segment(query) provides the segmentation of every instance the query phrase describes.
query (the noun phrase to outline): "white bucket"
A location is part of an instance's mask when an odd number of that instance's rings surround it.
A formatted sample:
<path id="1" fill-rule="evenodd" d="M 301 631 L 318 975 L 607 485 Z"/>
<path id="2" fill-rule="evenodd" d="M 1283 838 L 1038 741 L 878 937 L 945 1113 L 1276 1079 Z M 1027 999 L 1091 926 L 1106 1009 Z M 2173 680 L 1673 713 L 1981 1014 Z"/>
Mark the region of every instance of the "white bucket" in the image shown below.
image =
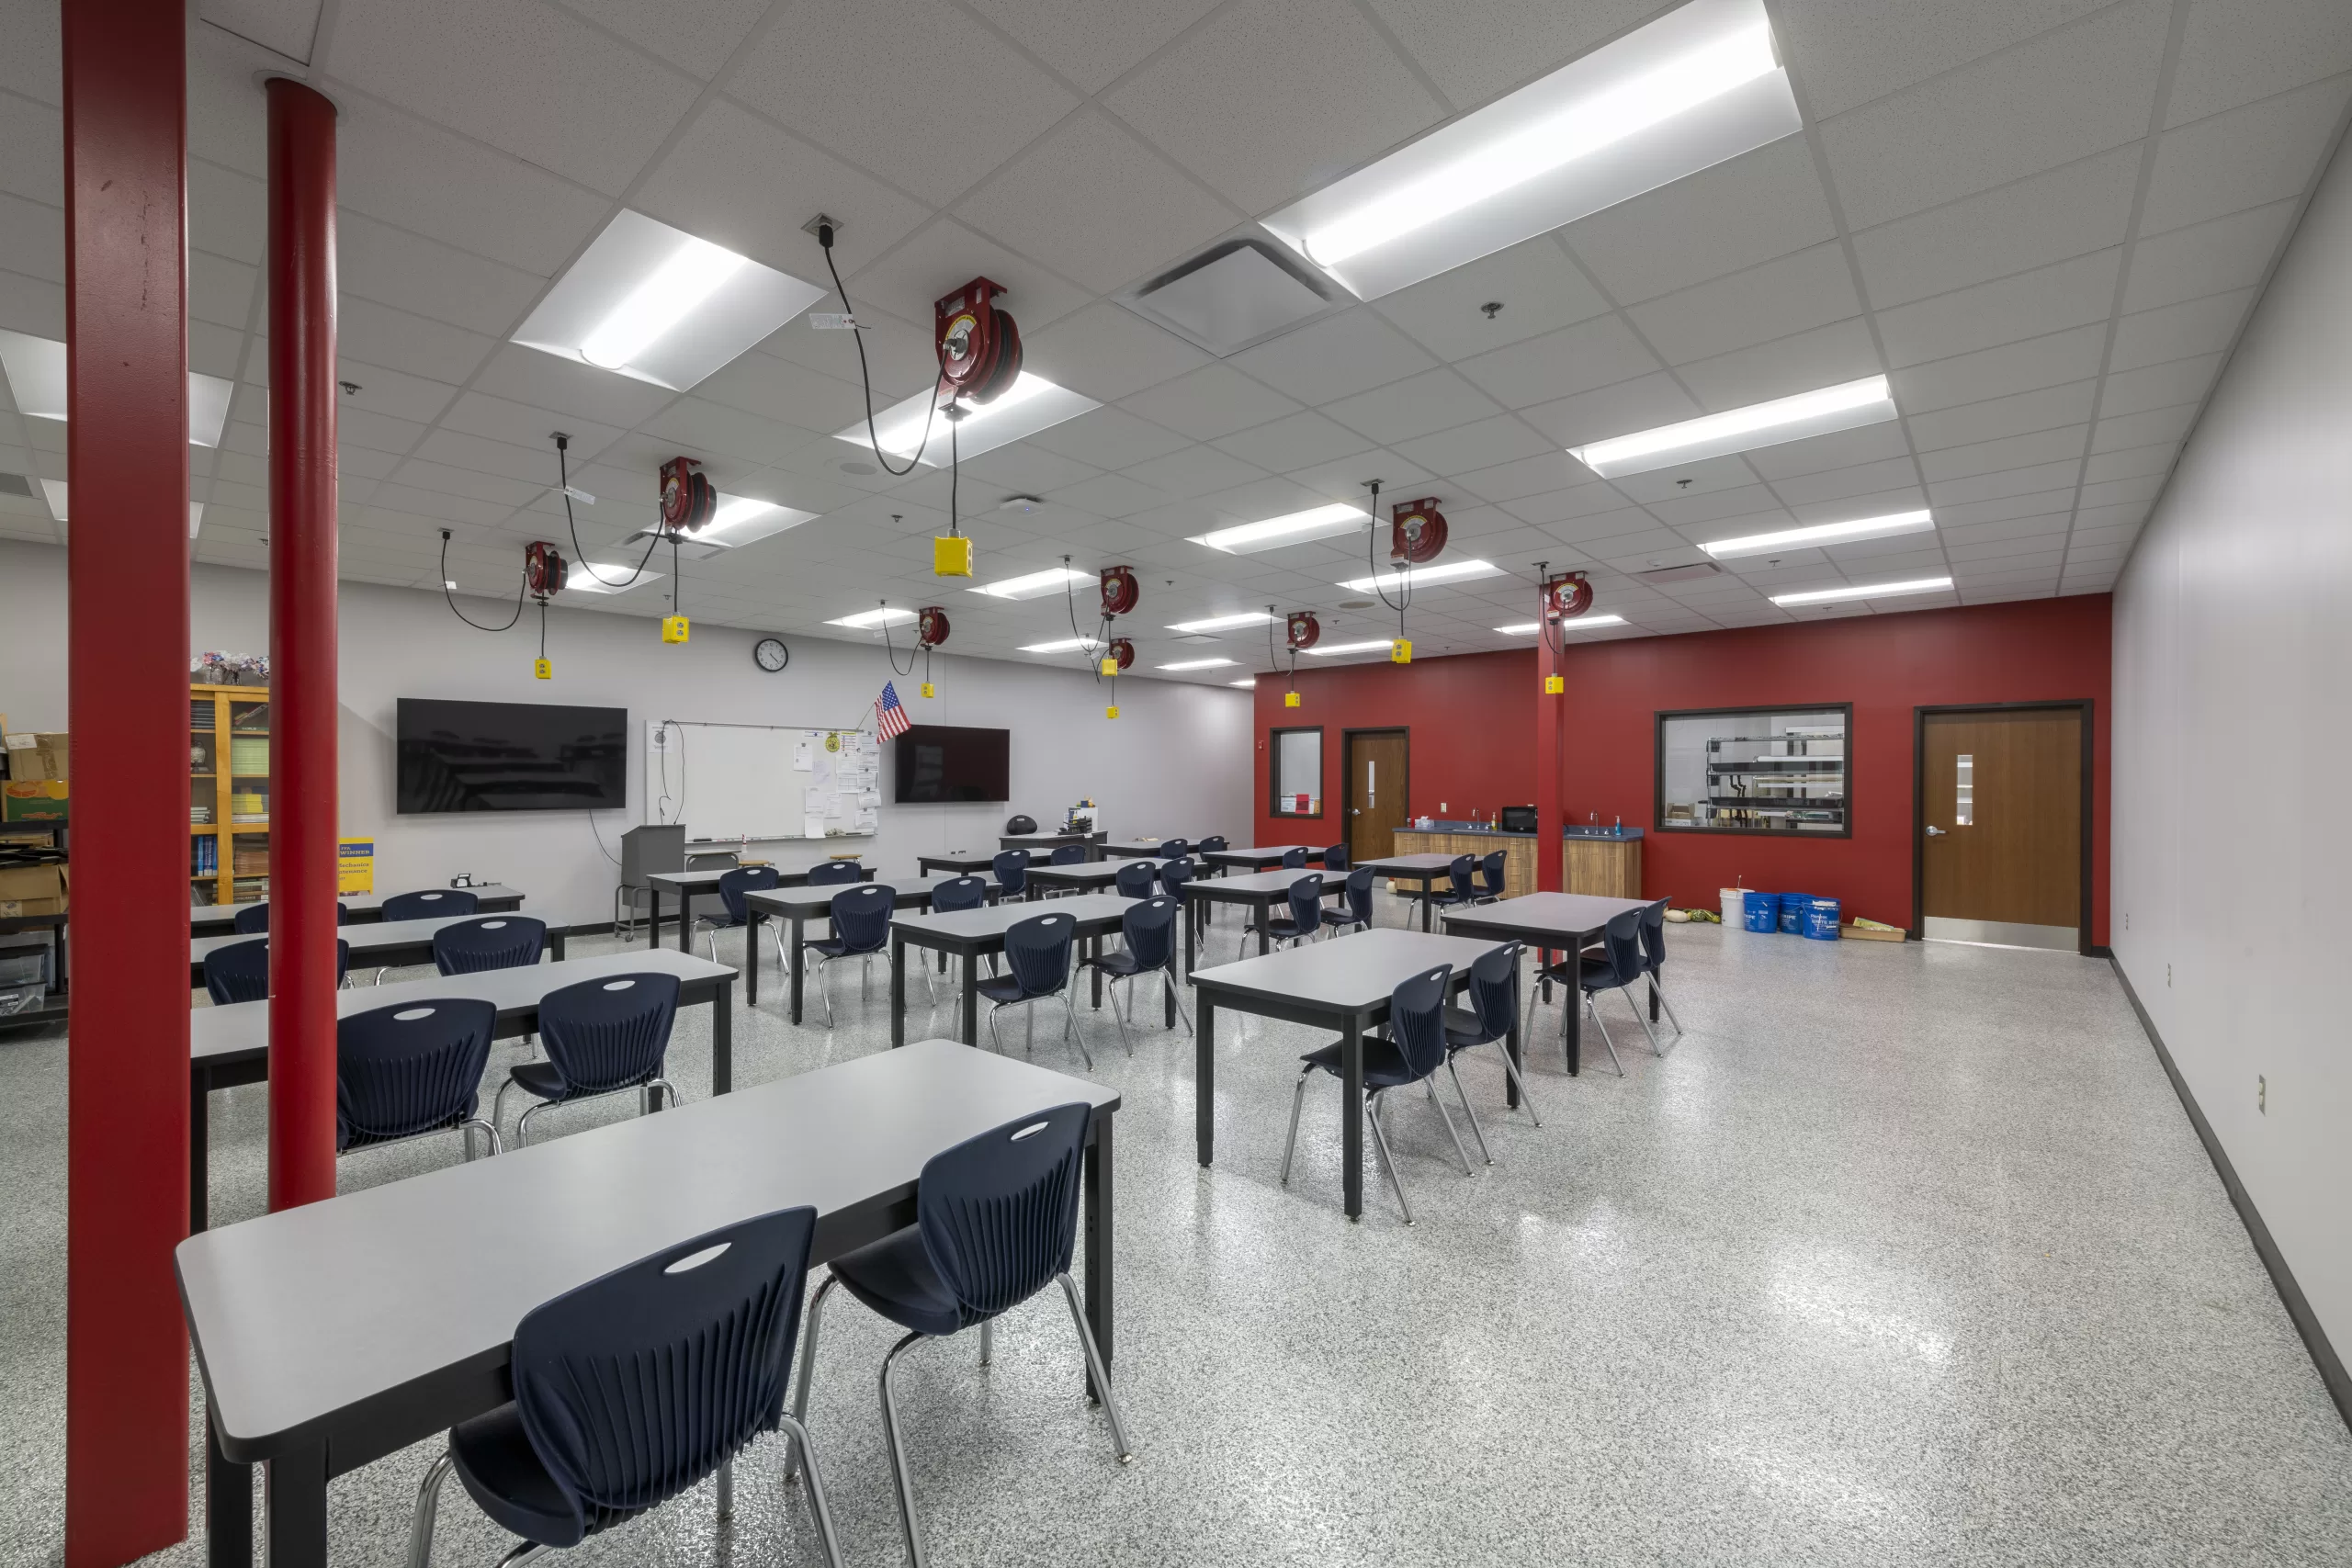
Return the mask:
<path id="1" fill-rule="evenodd" d="M 1745 930 L 1745 888 L 1724 887 L 1720 890 L 1722 920 L 1725 930 Z"/>

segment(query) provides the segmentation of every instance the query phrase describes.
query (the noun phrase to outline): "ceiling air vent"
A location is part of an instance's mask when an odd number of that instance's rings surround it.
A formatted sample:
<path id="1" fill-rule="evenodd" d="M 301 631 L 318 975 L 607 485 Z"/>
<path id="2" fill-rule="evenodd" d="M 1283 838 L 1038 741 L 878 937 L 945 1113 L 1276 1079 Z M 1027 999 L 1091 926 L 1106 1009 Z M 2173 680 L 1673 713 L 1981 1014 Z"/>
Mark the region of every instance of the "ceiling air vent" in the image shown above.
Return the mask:
<path id="1" fill-rule="evenodd" d="M 1216 355 L 1224 357 L 1340 309 L 1346 302 L 1271 239 L 1248 234 L 1226 239 L 1120 297 L 1119 302 Z"/>
<path id="2" fill-rule="evenodd" d="M 1722 569 L 1715 562 L 1706 561 L 1639 571 L 1628 574 L 1635 580 L 1654 585 L 1661 585 L 1705 578 L 1719 574 Z"/>

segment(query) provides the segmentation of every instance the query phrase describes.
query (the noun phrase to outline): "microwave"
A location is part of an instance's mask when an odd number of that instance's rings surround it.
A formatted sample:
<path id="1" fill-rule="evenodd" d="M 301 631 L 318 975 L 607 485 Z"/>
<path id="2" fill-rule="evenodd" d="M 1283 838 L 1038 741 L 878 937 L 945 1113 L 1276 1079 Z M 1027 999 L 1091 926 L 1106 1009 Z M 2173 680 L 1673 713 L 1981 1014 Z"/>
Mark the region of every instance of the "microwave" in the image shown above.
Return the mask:
<path id="1" fill-rule="evenodd" d="M 1537 830 L 1537 807 L 1532 805 L 1502 807 L 1499 815 L 1499 827 L 1501 831 L 1532 833 Z"/>

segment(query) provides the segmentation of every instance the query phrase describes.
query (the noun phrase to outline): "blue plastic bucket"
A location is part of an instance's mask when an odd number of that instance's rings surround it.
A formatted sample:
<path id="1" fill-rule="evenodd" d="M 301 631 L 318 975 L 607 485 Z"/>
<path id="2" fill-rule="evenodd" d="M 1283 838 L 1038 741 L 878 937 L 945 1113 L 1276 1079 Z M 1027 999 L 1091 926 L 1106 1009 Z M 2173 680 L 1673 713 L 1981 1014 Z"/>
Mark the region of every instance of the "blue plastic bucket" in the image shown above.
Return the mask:
<path id="1" fill-rule="evenodd" d="M 1783 893 L 1779 896 L 1777 910 L 1777 930 L 1783 934 L 1802 934 L 1804 927 L 1804 910 L 1812 899 L 1812 895 L 1801 893 Z"/>
<path id="2" fill-rule="evenodd" d="M 1823 941 L 1836 941 L 1840 939 L 1840 923 L 1841 907 L 1839 899 L 1826 897 L 1814 897 L 1807 900 L 1804 908 L 1803 935 L 1809 939 Z"/>
<path id="3" fill-rule="evenodd" d="M 1744 903 L 1745 928 L 1751 932 L 1770 933 L 1779 930 L 1779 895 L 1749 890 Z"/>

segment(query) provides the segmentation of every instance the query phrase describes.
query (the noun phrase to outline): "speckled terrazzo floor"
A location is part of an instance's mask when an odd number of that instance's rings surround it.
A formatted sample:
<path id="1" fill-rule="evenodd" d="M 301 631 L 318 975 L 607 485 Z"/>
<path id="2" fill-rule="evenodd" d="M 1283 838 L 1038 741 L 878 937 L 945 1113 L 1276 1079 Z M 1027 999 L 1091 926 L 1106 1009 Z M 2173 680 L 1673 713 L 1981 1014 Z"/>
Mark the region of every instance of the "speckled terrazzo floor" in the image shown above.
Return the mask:
<path id="1" fill-rule="evenodd" d="M 932 1562 L 960 1564 L 2352 1564 L 2352 1446 L 2108 966 L 2068 955 L 1940 945 L 1831 944 L 1673 927 L 1672 990 L 1690 1034 L 1660 1062 L 1612 998 L 1628 1076 L 1564 1077 L 1555 1045 L 1531 1055 L 1543 1129 L 1502 1113 L 1498 1066 L 1464 1067 L 1498 1163 L 1465 1179 L 1425 1101 L 1397 1103 L 1390 1123 L 1419 1224 L 1408 1230 L 1373 1172 L 1361 1227 L 1340 1213 L 1336 1089 L 1314 1084 L 1291 1187 L 1275 1182 L 1302 1030 L 1237 1018 L 1220 1024 L 1218 1168 L 1193 1166 L 1190 1041 L 1148 1028 L 1129 1060 L 1106 1013 L 1084 1020 L 1102 1077 L 1120 1085 L 1117 1381 L 1140 1458 L 1122 1470 L 1080 1391 L 1078 1351 L 1059 1300 L 1041 1297 L 1005 1321 L 990 1371 L 960 1340 L 917 1352 L 901 1384 Z M 64 1042 L 18 1034 L 0 1044 L 0 1564 L 55 1563 L 62 1556 Z M 852 1564 L 901 1561 L 873 1382 L 894 1330 L 851 1303 L 830 1306 L 811 1421 Z M 768 1447 L 742 1474 L 734 1519 L 718 1527 L 707 1492 L 589 1545 L 577 1562 L 659 1564 L 819 1562 L 806 1511 Z M 738 1083 L 757 1083 L 885 1047 L 880 967 L 870 1004 L 847 1003 L 838 1031 L 787 1026 L 774 991 L 735 1022 Z M 332 1483 L 334 1562 L 399 1562 L 413 1486 L 433 1453 L 419 1446 Z M 214 1097 L 213 1215 L 225 1224 L 262 1208 L 264 1088 Z M 493 1564 L 508 1542 L 452 1487 L 435 1562 Z M 455 1157 L 454 1140 L 352 1156 L 344 1181 L 368 1185 Z M 707 1094 L 707 1023 L 688 1010 L 671 1062 L 689 1100 Z M 618 1101 L 548 1116 L 552 1133 L 624 1113 Z M 1075 1068 L 1050 1028 L 1039 1029 L 1038 1061 Z M 199 1563 L 200 1539 L 149 1561 Z"/>

